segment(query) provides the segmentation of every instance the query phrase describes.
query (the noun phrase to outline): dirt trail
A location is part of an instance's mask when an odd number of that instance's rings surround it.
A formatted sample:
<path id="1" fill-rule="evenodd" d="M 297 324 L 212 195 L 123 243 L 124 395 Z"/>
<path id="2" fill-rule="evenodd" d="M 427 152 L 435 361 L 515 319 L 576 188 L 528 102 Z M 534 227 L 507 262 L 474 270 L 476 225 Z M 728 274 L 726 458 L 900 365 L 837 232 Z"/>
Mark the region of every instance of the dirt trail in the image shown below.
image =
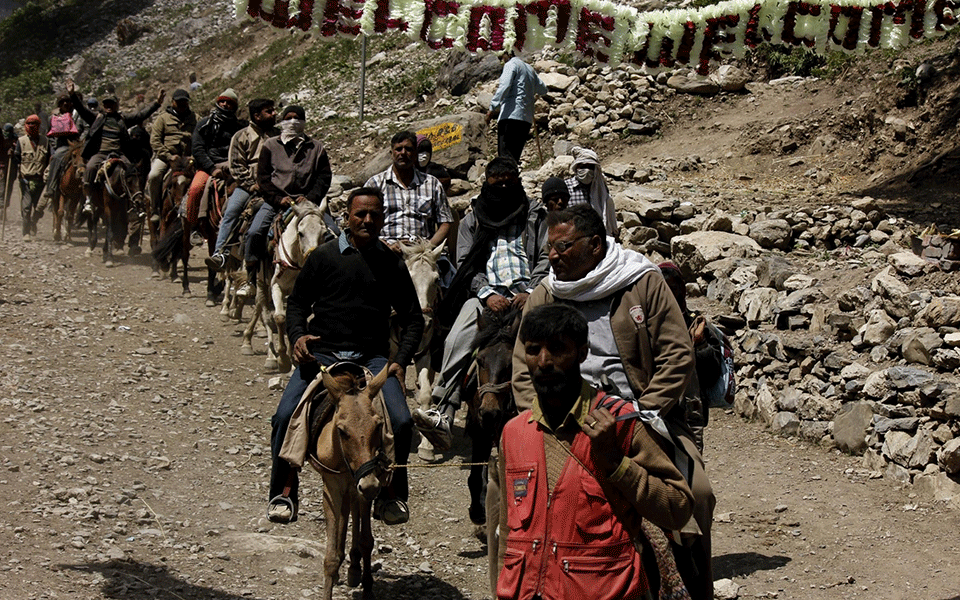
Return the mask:
<path id="1" fill-rule="evenodd" d="M 319 475 L 306 473 L 300 521 L 290 526 L 271 525 L 263 516 L 269 465 L 269 421 L 280 393 L 268 389 L 261 356 L 239 356 L 239 325 L 222 323 L 201 297 L 181 298 L 179 285 L 149 279 L 147 260 L 124 258 L 113 270 L 84 255 L 82 244 L 53 244 L 48 215 L 41 223 L 40 241 L 20 242 L 17 213 L 11 207 L 0 258 L 0 428 L 0 599 L 308 599 L 320 593 L 324 527 Z M 740 597 L 960 599 L 960 514 L 932 506 L 867 475 L 857 461 L 799 441 L 778 439 L 732 415 L 715 411 L 707 436 L 709 470 L 719 496 L 714 541 L 717 577 L 730 577 L 742 586 Z M 452 599 L 485 597 L 485 554 L 467 517 L 466 471 L 450 468 L 417 469 L 411 476 L 411 523 L 391 529 L 376 523 L 376 592 L 380 598 Z M 469 451 L 461 436 L 448 462 L 467 461 Z M 202 260 L 197 255 L 191 276 L 199 293 Z M 335 598 L 353 598 L 354 591 L 338 586 Z"/>

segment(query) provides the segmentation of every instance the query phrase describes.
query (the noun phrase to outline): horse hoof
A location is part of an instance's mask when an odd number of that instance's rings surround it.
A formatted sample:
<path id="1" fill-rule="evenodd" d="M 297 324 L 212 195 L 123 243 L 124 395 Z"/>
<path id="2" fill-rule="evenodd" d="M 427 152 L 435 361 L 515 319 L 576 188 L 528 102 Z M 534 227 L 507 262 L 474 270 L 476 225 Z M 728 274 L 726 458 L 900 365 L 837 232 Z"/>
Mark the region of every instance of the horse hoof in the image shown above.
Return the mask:
<path id="1" fill-rule="evenodd" d="M 417 454 L 420 459 L 427 462 L 436 462 L 437 457 L 433 447 L 426 439 L 423 439 L 420 444 L 417 450 Z"/>
<path id="2" fill-rule="evenodd" d="M 149 277 L 151 279 L 160 279 L 162 274 L 158 271 L 152 271 Z"/>
<path id="3" fill-rule="evenodd" d="M 347 581 L 346 583 L 348 587 L 354 588 L 359 586 L 361 582 L 362 578 L 362 573 L 360 569 L 355 569 L 349 568 L 347 576 Z"/>
<path id="4" fill-rule="evenodd" d="M 483 525 L 475 525 L 473 536 L 477 539 L 483 544 L 488 544 L 487 529 L 485 524 Z"/>
<path id="5" fill-rule="evenodd" d="M 251 345 L 243 345 L 240 351 L 241 355 L 249 356 L 253 356 L 255 353 Z"/>
<path id="6" fill-rule="evenodd" d="M 266 369 L 271 370 L 278 370 L 278 362 L 274 359 L 269 358 L 265 360 L 264 365 Z"/>
<path id="7" fill-rule="evenodd" d="M 208 307 L 213 307 L 217 305 L 217 303 L 212 299 L 208 298 L 205 302 L 205 306 Z"/>
<path id="8" fill-rule="evenodd" d="M 104 266 L 107 268 L 111 268 L 115 266 L 114 262 L 111 260 L 105 260 L 104 262 Z"/>
<path id="9" fill-rule="evenodd" d="M 86 249 L 84 253 L 85 255 L 85 256 L 89 257 L 93 255 L 94 251 L 91 249 Z"/>
<path id="10" fill-rule="evenodd" d="M 191 292 L 188 290 L 183 290 L 182 293 L 182 297 L 184 297 L 188 298 L 192 296 Z"/>

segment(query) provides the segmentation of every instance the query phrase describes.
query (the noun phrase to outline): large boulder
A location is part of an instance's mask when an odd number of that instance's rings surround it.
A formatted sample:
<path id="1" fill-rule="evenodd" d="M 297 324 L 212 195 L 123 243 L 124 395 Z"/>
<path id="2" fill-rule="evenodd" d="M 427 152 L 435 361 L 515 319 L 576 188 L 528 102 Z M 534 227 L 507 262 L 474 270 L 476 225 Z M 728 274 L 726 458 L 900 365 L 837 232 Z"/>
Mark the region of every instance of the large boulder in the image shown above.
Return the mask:
<path id="1" fill-rule="evenodd" d="M 833 436 L 840 450 L 851 454 L 858 455 L 862 454 L 867 448 L 866 435 L 874 414 L 870 404 L 865 402 L 852 402 L 842 406 L 840 412 L 836 417 L 834 421 Z"/>
<path id="2" fill-rule="evenodd" d="M 869 319 L 862 329 L 863 342 L 868 345 L 873 346 L 884 343 L 896 330 L 896 322 L 883 310 L 877 309 L 870 312 Z"/>
<path id="3" fill-rule="evenodd" d="M 955 327 L 960 326 L 960 297 L 956 296 L 934 297 L 929 304 L 916 315 L 915 323 L 938 329 L 945 326 L 950 327 Z"/>
<path id="4" fill-rule="evenodd" d="M 911 310 L 909 295 L 911 290 L 904 283 L 897 278 L 891 265 L 876 275 L 871 284 L 872 291 L 883 298 L 885 310 L 891 315 L 898 318 L 911 315 Z"/>
<path id="5" fill-rule="evenodd" d="M 954 474 L 960 473 L 960 438 L 955 438 L 946 442 L 940 449 L 937 454 L 938 461 L 942 468 L 949 473 Z"/>
<path id="6" fill-rule="evenodd" d="M 721 65 L 710 77 L 723 91 L 732 92 L 738 92 L 744 89 L 750 80 L 749 76 L 742 70 L 732 65 Z"/>
<path id="7" fill-rule="evenodd" d="M 774 248 L 784 250 L 790 249 L 792 241 L 792 231 L 791 227 L 787 221 L 782 219 L 769 219 L 767 220 L 757 221 L 750 225 L 749 232 L 749 237 L 756 241 L 762 248 L 769 249 Z"/>
<path id="8" fill-rule="evenodd" d="M 685 93 L 699 95 L 715 95 L 721 90 L 720 85 L 708 78 L 693 74 L 689 75 L 677 74 L 668 78 L 666 85 L 681 93 Z"/>
<path id="9" fill-rule="evenodd" d="M 761 247 L 749 237 L 720 231 L 698 231 L 688 234 L 674 237 L 671 241 L 671 254 L 674 261 L 688 278 L 692 278 L 701 273 L 704 266 L 708 263 L 724 257 L 751 258 L 758 256 L 761 251 Z"/>
<path id="10" fill-rule="evenodd" d="M 741 294 L 738 305 L 738 311 L 743 315 L 747 322 L 748 326 L 755 327 L 764 322 L 769 322 L 773 317 L 776 300 L 778 296 L 778 292 L 771 288 L 752 288 L 746 290 Z"/>
<path id="11" fill-rule="evenodd" d="M 485 54 L 477 55 L 464 52 L 452 52 L 439 72 L 438 84 L 449 89 L 452 95 L 457 96 L 464 95 L 477 83 L 494 79 L 498 77 L 503 67 L 495 54 Z"/>
<path id="12" fill-rule="evenodd" d="M 485 155 L 484 150 L 487 144 L 485 119 L 482 114 L 474 111 L 469 111 L 456 114 L 448 115 L 414 123 L 412 129 L 418 134 L 426 135 L 434 145 L 433 160 L 438 163 L 444 165 L 462 178 L 474 162 Z"/>
<path id="13" fill-rule="evenodd" d="M 579 77 L 567 75 L 557 72 L 551 72 L 549 73 L 540 73 L 540 78 L 551 92 L 555 92 L 566 93 L 574 90 L 579 84 Z"/>

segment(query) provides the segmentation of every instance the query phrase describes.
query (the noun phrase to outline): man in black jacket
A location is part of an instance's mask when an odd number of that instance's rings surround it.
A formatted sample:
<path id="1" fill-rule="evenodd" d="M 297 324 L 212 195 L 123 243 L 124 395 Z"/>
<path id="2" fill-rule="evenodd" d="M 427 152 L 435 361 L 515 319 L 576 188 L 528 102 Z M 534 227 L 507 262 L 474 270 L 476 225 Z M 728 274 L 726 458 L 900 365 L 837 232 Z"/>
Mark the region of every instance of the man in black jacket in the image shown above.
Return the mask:
<path id="1" fill-rule="evenodd" d="M 109 95 L 102 100 L 103 112 L 96 115 L 87 109 L 71 83 L 69 91 L 74 106 L 81 118 L 92 124 L 88 131 L 82 155 L 86 163 L 83 179 L 83 190 L 86 199 L 81 213 L 89 218 L 93 213 L 91 197 L 95 175 L 103 163 L 112 153 L 120 157 L 128 176 L 134 175 L 131 162 L 126 155 L 131 144 L 128 129 L 145 121 L 159 109 L 165 96 L 165 90 L 160 90 L 154 103 L 146 106 L 133 115 L 125 115 L 119 112 L 119 102 L 115 96 Z"/>
<path id="2" fill-rule="evenodd" d="M 297 515 L 297 472 L 279 455 L 290 419 L 303 393 L 321 367 L 345 360 L 363 365 L 376 375 L 388 364 L 390 376 L 382 390 L 393 431 L 396 464 L 407 464 L 413 426 L 403 389 L 405 368 L 410 362 L 422 336 L 424 320 L 413 283 L 402 259 L 378 239 L 384 222 L 384 195 L 376 188 L 360 188 L 350 193 L 347 202 L 348 222 L 338 239 L 329 241 L 310 254 L 297 279 L 287 305 L 288 334 L 298 366 L 291 377 L 272 421 L 273 466 L 270 483 L 268 516 L 271 521 L 285 523 L 295 520 Z M 409 520 L 407 469 L 398 469 L 393 475 L 390 488 L 384 489 L 374 508 L 374 517 L 391 526 Z M 397 354 L 388 362 L 390 312 L 394 310 L 402 332 Z"/>

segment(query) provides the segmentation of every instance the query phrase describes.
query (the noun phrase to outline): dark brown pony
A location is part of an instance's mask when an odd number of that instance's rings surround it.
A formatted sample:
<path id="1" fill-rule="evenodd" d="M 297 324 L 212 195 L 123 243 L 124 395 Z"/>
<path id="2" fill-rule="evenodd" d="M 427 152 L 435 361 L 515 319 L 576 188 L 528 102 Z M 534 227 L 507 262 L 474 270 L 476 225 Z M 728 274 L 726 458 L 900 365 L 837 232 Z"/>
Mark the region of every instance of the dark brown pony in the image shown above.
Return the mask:
<path id="1" fill-rule="evenodd" d="M 512 370 L 512 355 L 520 324 L 521 309 L 511 308 L 501 313 L 484 308 L 478 321 L 478 334 L 473 346 L 476 358 L 470 369 L 461 397 L 469 399 L 465 432 L 472 440 L 471 463 L 468 485 L 471 497 L 469 516 L 475 525 L 481 526 L 486 524 L 486 503 L 487 467 L 476 465 L 489 461 L 492 447 L 498 443 L 505 423 L 517 413 L 511 386 Z"/>
<path id="2" fill-rule="evenodd" d="M 187 216 L 178 217 L 174 224 L 162 234 L 160 242 L 154 252 L 154 257 L 161 266 L 169 262 L 171 266 L 171 278 L 175 278 L 177 258 L 181 261 L 183 270 L 182 283 L 182 295 L 190 297 L 189 278 L 189 263 L 190 253 L 194 244 L 193 239 L 195 233 L 206 242 L 208 254 L 213 254 L 221 216 L 228 196 L 227 186 L 220 180 L 211 183 L 210 192 L 209 207 L 206 214 L 198 217 L 191 223 Z M 206 305 L 211 307 L 216 305 L 216 299 L 223 284 L 217 284 L 216 272 L 207 267 L 207 282 Z M 174 199 L 164 197 L 164 207 L 168 201 Z M 177 248 L 177 237 L 179 233 L 179 248 Z M 178 207 L 181 196 L 176 198 Z M 186 184 L 188 190 L 190 184 L 189 180 Z"/>
<path id="3" fill-rule="evenodd" d="M 103 248 L 103 260 L 106 266 L 113 266 L 113 251 L 121 249 L 126 239 L 128 220 L 127 212 L 130 206 L 141 200 L 142 196 L 135 173 L 126 171 L 122 158 L 109 157 L 105 160 L 95 178 L 91 199 L 93 207 L 93 216 L 87 219 L 89 246 L 87 253 L 92 254 L 98 243 L 98 223 L 102 218 L 105 229 L 105 238 Z M 82 189 L 82 169 L 76 169 L 72 162 L 66 173 L 73 173 L 74 177 L 81 178 L 80 184 Z"/>
<path id="4" fill-rule="evenodd" d="M 170 167 L 165 176 L 161 187 L 162 195 L 160 222 L 155 224 L 152 219 L 153 209 L 153 202 L 147 202 L 147 210 L 152 252 L 154 260 L 152 277 L 158 278 L 169 269 L 171 282 L 177 277 L 177 263 L 180 259 L 182 227 L 179 216 L 179 208 L 182 199 L 185 195 L 195 173 L 193 162 L 190 157 L 179 157 L 170 163 Z"/>
<path id="5" fill-rule="evenodd" d="M 53 232 L 55 242 L 63 239 L 67 241 L 71 240 L 77 210 L 83 200 L 82 177 L 84 162 L 81 157 L 83 146 L 82 141 L 71 142 L 67 156 L 64 158 L 66 165 L 59 183 L 60 192 L 58 205 L 53 207 Z"/>

